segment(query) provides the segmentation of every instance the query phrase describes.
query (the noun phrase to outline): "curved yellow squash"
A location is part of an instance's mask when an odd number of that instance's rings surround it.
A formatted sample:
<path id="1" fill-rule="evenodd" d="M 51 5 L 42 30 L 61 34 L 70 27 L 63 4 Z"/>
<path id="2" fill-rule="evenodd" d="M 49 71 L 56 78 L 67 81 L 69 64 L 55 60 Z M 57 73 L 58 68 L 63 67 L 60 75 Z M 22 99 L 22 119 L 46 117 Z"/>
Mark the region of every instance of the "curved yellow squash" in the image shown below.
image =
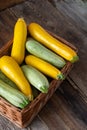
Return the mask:
<path id="1" fill-rule="evenodd" d="M 12 57 L 8 56 L 2 56 L 0 59 L 0 68 L 3 73 L 16 84 L 21 91 L 27 96 L 29 97 L 29 100 L 33 100 L 33 96 L 31 88 L 29 83 L 25 77 L 19 65 L 18 64 Z"/>
<path id="2" fill-rule="evenodd" d="M 36 40 L 40 42 L 45 46 L 52 50 L 56 53 L 60 55 L 60 56 L 73 63 L 78 60 L 78 57 L 75 51 L 68 46 L 64 44 L 52 36 L 44 29 L 38 24 L 36 23 L 30 23 L 28 26 L 29 33 L 30 33 L 32 37 L 36 39 Z"/>
<path id="3" fill-rule="evenodd" d="M 25 60 L 26 64 L 30 65 L 34 67 L 46 75 L 54 79 L 62 79 L 63 81 L 64 77 L 64 76 L 59 69 L 58 69 L 49 63 L 33 55 L 29 55 L 25 57 Z"/>
<path id="4" fill-rule="evenodd" d="M 14 29 L 13 46 L 12 44 L 11 56 L 19 63 L 17 64 L 21 64 L 23 62 L 25 54 L 25 44 L 27 36 L 27 26 L 23 18 L 19 18 L 16 23 Z"/>

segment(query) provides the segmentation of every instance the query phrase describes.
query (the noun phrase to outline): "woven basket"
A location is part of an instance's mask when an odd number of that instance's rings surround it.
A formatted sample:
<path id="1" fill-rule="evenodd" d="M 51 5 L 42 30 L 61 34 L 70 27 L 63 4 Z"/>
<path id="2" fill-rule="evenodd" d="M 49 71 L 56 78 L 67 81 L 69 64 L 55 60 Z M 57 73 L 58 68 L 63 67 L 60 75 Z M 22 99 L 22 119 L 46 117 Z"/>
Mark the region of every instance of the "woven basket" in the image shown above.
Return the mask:
<path id="1" fill-rule="evenodd" d="M 1 96 L 0 99 L 0 114 L 7 118 L 8 119 L 16 125 L 22 128 L 23 128 L 30 124 L 31 122 L 38 113 L 43 107 L 53 94 L 60 85 L 62 82 L 62 80 L 53 80 L 53 78 L 50 82 L 50 85 L 49 90 L 47 94 L 40 93 L 28 106 L 23 109 L 22 110 L 12 105 L 4 99 Z M 0 49 L 0 57 L 6 54 L 7 55 L 11 54 L 10 53 L 11 48 L 12 44 L 12 38 L 5 46 Z M 69 46 L 77 52 L 77 51 L 76 47 L 71 44 L 62 38 L 50 32 L 48 32 L 52 35 L 57 39 L 61 41 L 65 44 Z M 73 65 L 71 64 L 73 63 L 68 62 L 67 63 L 62 70 L 61 70 L 64 75 L 67 76 L 71 69 Z"/>

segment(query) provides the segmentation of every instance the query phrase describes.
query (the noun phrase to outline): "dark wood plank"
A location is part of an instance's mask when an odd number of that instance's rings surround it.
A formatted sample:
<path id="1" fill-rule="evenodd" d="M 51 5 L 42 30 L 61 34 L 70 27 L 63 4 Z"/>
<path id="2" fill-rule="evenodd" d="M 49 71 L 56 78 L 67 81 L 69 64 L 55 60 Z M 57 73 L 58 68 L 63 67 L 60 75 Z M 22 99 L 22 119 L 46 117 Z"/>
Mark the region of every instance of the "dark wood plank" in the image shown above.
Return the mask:
<path id="1" fill-rule="evenodd" d="M 4 0 L 0 0 L 0 10 L 2 10 L 9 7 L 20 3 L 21 2 L 26 1 L 24 0 L 6 0 L 2 1 Z"/>
<path id="2" fill-rule="evenodd" d="M 86 124 L 87 124 L 87 118 L 86 120 L 87 112 L 87 104 L 82 97 L 80 93 L 76 87 L 71 87 L 77 85 L 73 83 L 72 85 L 71 81 L 72 82 L 69 76 L 67 81 L 66 79 L 64 82 L 59 89 L 59 90 L 64 98 L 68 103 L 70 107 L 71 111 L 73 111 L 77 118 L 82 121 Z"/>
<path id="3" fill-rule="evenodd" d="M 79 92 L 77 91 L 79 90 L 74 89 L 70 84 L 68 81 L 69 80 L 65 80 L 62 84 L 61 86 L 52 97 L 45 107 L 42 110 L 39 114 L 42 119 L 43 119 L 45 123 L 47 123 L 50 129 L 54 129 L 54 126 L 56 130 L 60 129 L 69 130 L 67 129 L 74 130 L 84 130 L 82 129 L 86 130 L 87 128 L 87 118 L 86 120 L 87 114 L 86 116 L 87 112 L 87 105 L 81 97 Z M 46 117 L 47 114 L 47 117 L 50 117 L 48 118 L 46 118 Z M 51 120 L 48 120 L 49 119 Z"/>
<path id="4" fill-rule="evenodd" d="M 13 31 L 14 25 L 16 21 L 17 17 L 16 19 L 15 15 L 11 14 L 13 13 L 9 11 L 11 10 L 8 9 L 6 10 L 5 10 L 1 12 L 0 13 L 0 48 L 6 44 L 11 38 L 13 35 Z"/>
<path id="5" fill-rule="evenodd" d="M 41 121 L 41 118 L 37 115 L 30 125 L 25 128 L 20 128 L 15 125 L 9 121 L 5 118 L 1 116 L 0 117 L 0 130 L 8 130 L 6 129 L 13 130 L 42 130 L 40 129 L 44 130 L 48 130 L 49 129 L 47 123 L 46 125 L 42 119 Z"/>
<path id="6" fill-rule="evenodd" d="M 87 62 L 86 58 L 87 56 L 87 43 L 86 45 L 87 39 L 87 1 L 83 2 L 82 0 L 71 0 L 73 1 L 65 0 L 60 1 L 58 0 L 51 0 L 51 1 L 56 8 L 59 14 L 60 12 L 61 16 L 61 21 L 62 27 L 59 28 L 60 25 L 57 25 L 57 29 L 58 29 L 56 33 L 58 34 L 58 30 L 60 35 L 73 44 L 78 48 L 78 52 L 80 59 L 78 63 L 76 63 L 73 69 L 70 74 L 70 76 L 75 83 L 77 84 L 77 88 L 81 93 L 85 101 L 86 100 L 87 102 L 87 86 L 86 88 L 87 82 L 87 66 L 86 68 Z M 59 15 L 58 17 L 60 17 Z"/>
<path id="7" fill-rule="evenodd" d="M 55 31 L 58 31 L 58 27 L 57 29 L 58 26 L 61 30 L 62 27 L 61 18 L 60 12 L 59 14 L 55 8 L 53 8 L 53 6 L 48 1 L 44 2 L 44 0 L 42 0 L 42 4 L 40 1 L 40 0 L 37 1 L 33 0 L 31 1 L 26 1 L 25 4 L 17 5 L 13 7 L 10 9 L 12 13 L 13 12 L 17 17 L 24 17 L 27 23 L 34 22 L 32 21 L 37 22 L 47 29 L 50 29 L 48 30 L 58 33 Z M 46 12 L 49 10 L 50 10 L 50 14 L 51 14 L 50 16 L 49 13 Z M 59 20 L 59 24 L 58 22 L 57 20 Z M 66 21 L 65 24 L 66 26 Z M 60 31 L 59 34 L 61 33 Z"/>
<path id="8" fill-rule="evenodd" d="M 36 116 L 36 117 L 29 126 L 28 128 L 30 128 L 30 130 L 42 130 L 40 129 L 44 130 L 48 130 L 49 129 L 48 124 L 47 124 L 43 121 L 39 115 Z"/>

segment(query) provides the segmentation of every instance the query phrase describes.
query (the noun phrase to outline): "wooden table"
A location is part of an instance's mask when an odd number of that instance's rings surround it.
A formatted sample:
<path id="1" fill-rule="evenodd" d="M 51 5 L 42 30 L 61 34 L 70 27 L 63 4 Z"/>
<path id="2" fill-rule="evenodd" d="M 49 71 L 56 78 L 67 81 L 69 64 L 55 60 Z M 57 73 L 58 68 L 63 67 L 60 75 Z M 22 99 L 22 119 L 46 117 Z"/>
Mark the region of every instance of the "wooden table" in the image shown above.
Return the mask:
<path id="1" fill-rule="evenodd" d="M 22 3 L 16 4 L 13 7 L 14 0 L 12 4 L 11 2 L 11 7 L 7 8 L 6 7 L 8 6 L 3 6 L 3 10 L 0 11 L 0 48 L 5 45 L 8 40 L 12 37 L 13 33 L 13 28 L 16 21 L 19 17 L 24 17 L 24 18 L 28 24 L 29 23 L 33 21 L 37 22 L 47 29 L 66 39 L 66 40 L 70 42 L 77 47 L 79 52 L 78 53 L 80 58 L 79 62 L 75 63 L 75 64 L 72 70 L 65 81 L 61 84 L 60 88 L 56 91 L 52 97 L 28 127 L 22 130 L 87 130 L 87 77 L 87 26 L 87 4 L 86 0 L 82 1 L 82 0 L 33 0 L 22 0 Z M 0 130 L 20 130 L 20 128 L 19 128 L 12 123 L 6 119 L 4 117 L 0 116 Z"/>

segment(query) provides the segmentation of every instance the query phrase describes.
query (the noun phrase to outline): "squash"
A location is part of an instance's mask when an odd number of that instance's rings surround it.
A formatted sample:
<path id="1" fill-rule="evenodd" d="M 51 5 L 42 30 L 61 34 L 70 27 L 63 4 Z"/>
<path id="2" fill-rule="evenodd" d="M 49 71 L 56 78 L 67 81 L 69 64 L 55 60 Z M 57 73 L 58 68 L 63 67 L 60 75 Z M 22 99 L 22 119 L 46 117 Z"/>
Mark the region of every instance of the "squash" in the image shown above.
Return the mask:
<path id="1" fill-rule="evenodd" d="M 33 100 L 33 96 L 31 87 L 29 83 L 25 77 L 23 71 L 22 71 L 20 66 L 19 65 L 15 60 L 13 60 L 15 59 L 10 56 L 7 56 L 5 55 L 1 57 L 0 60 L 0 68 L 3 73 L 11 80 L 15 83 L 22 92 L 27 96 L 28 96 L 30 101 Z"/>
<path id="2" fill-rule="evenodd" d="M 27 26 L 23 18 L 19 18 L 16 23 L 14 29 L 13 43 L 12 45 L 11 56 L 19 63 L 17 64 L 21 64 L 23 62 L 25 54 L 25 44 L 27 36 Z"/>
<path id="3" fill-rule="evenodd" d="M 46 75 L 54 79 L 59 79 L 63 80 L 64 78 L 64 76 L 59 69 L 58 69 L 49 63 L 33 55 L 27 55 L 25 58 L 25 60 L 26 64 L 30 65 L 34 67 Z"/>
<path id="4" fill-rule="evenodd" d="M 58 68 L 63 68 L 66 63 L 66 61 L 61 57 L 56 54 L 44 46 L 42 45 L 38 42 L 32 38 L 28 38 L 28 40 L 26 42 L 26 48 L 28 52 L 46 61 L 50 63 Z"/>
<path id="5" fill-rule="evenodd" d="M 14 88 L 6 83 L 0 79 L 0 96 L 1 96 L 11 103 L 12 104 L 17 107 L 22 108 L 26 107 L 30 102 L 27 96 L 25 96 L 22 92 L 17 89 Z"/>
<path id="6" fill-rule="evenodd" d="M 24 65 L 21 67 L 25 75 L 28 80 L 32 85 L 33 86 L 37 89 L 43 93 L 47 93 L 49 88 L 49 83 L 47 77 L 34 67 L 30 65 Z"/>
<path id="7" fill-rule="evenodd" d="M 30 23 L 28 26 L 28 30 L 31 36 L 35 39 L 41 43 L 45 46 L 52 50 L 53 51 L 58 54 L 65 59 L 73 63 L 77 61 L 78 59 L 78 57 L 75 51 L 68 46 L 64 44 L 57 39 L 50 35 L 43 27 L 36 23 Z"/>

